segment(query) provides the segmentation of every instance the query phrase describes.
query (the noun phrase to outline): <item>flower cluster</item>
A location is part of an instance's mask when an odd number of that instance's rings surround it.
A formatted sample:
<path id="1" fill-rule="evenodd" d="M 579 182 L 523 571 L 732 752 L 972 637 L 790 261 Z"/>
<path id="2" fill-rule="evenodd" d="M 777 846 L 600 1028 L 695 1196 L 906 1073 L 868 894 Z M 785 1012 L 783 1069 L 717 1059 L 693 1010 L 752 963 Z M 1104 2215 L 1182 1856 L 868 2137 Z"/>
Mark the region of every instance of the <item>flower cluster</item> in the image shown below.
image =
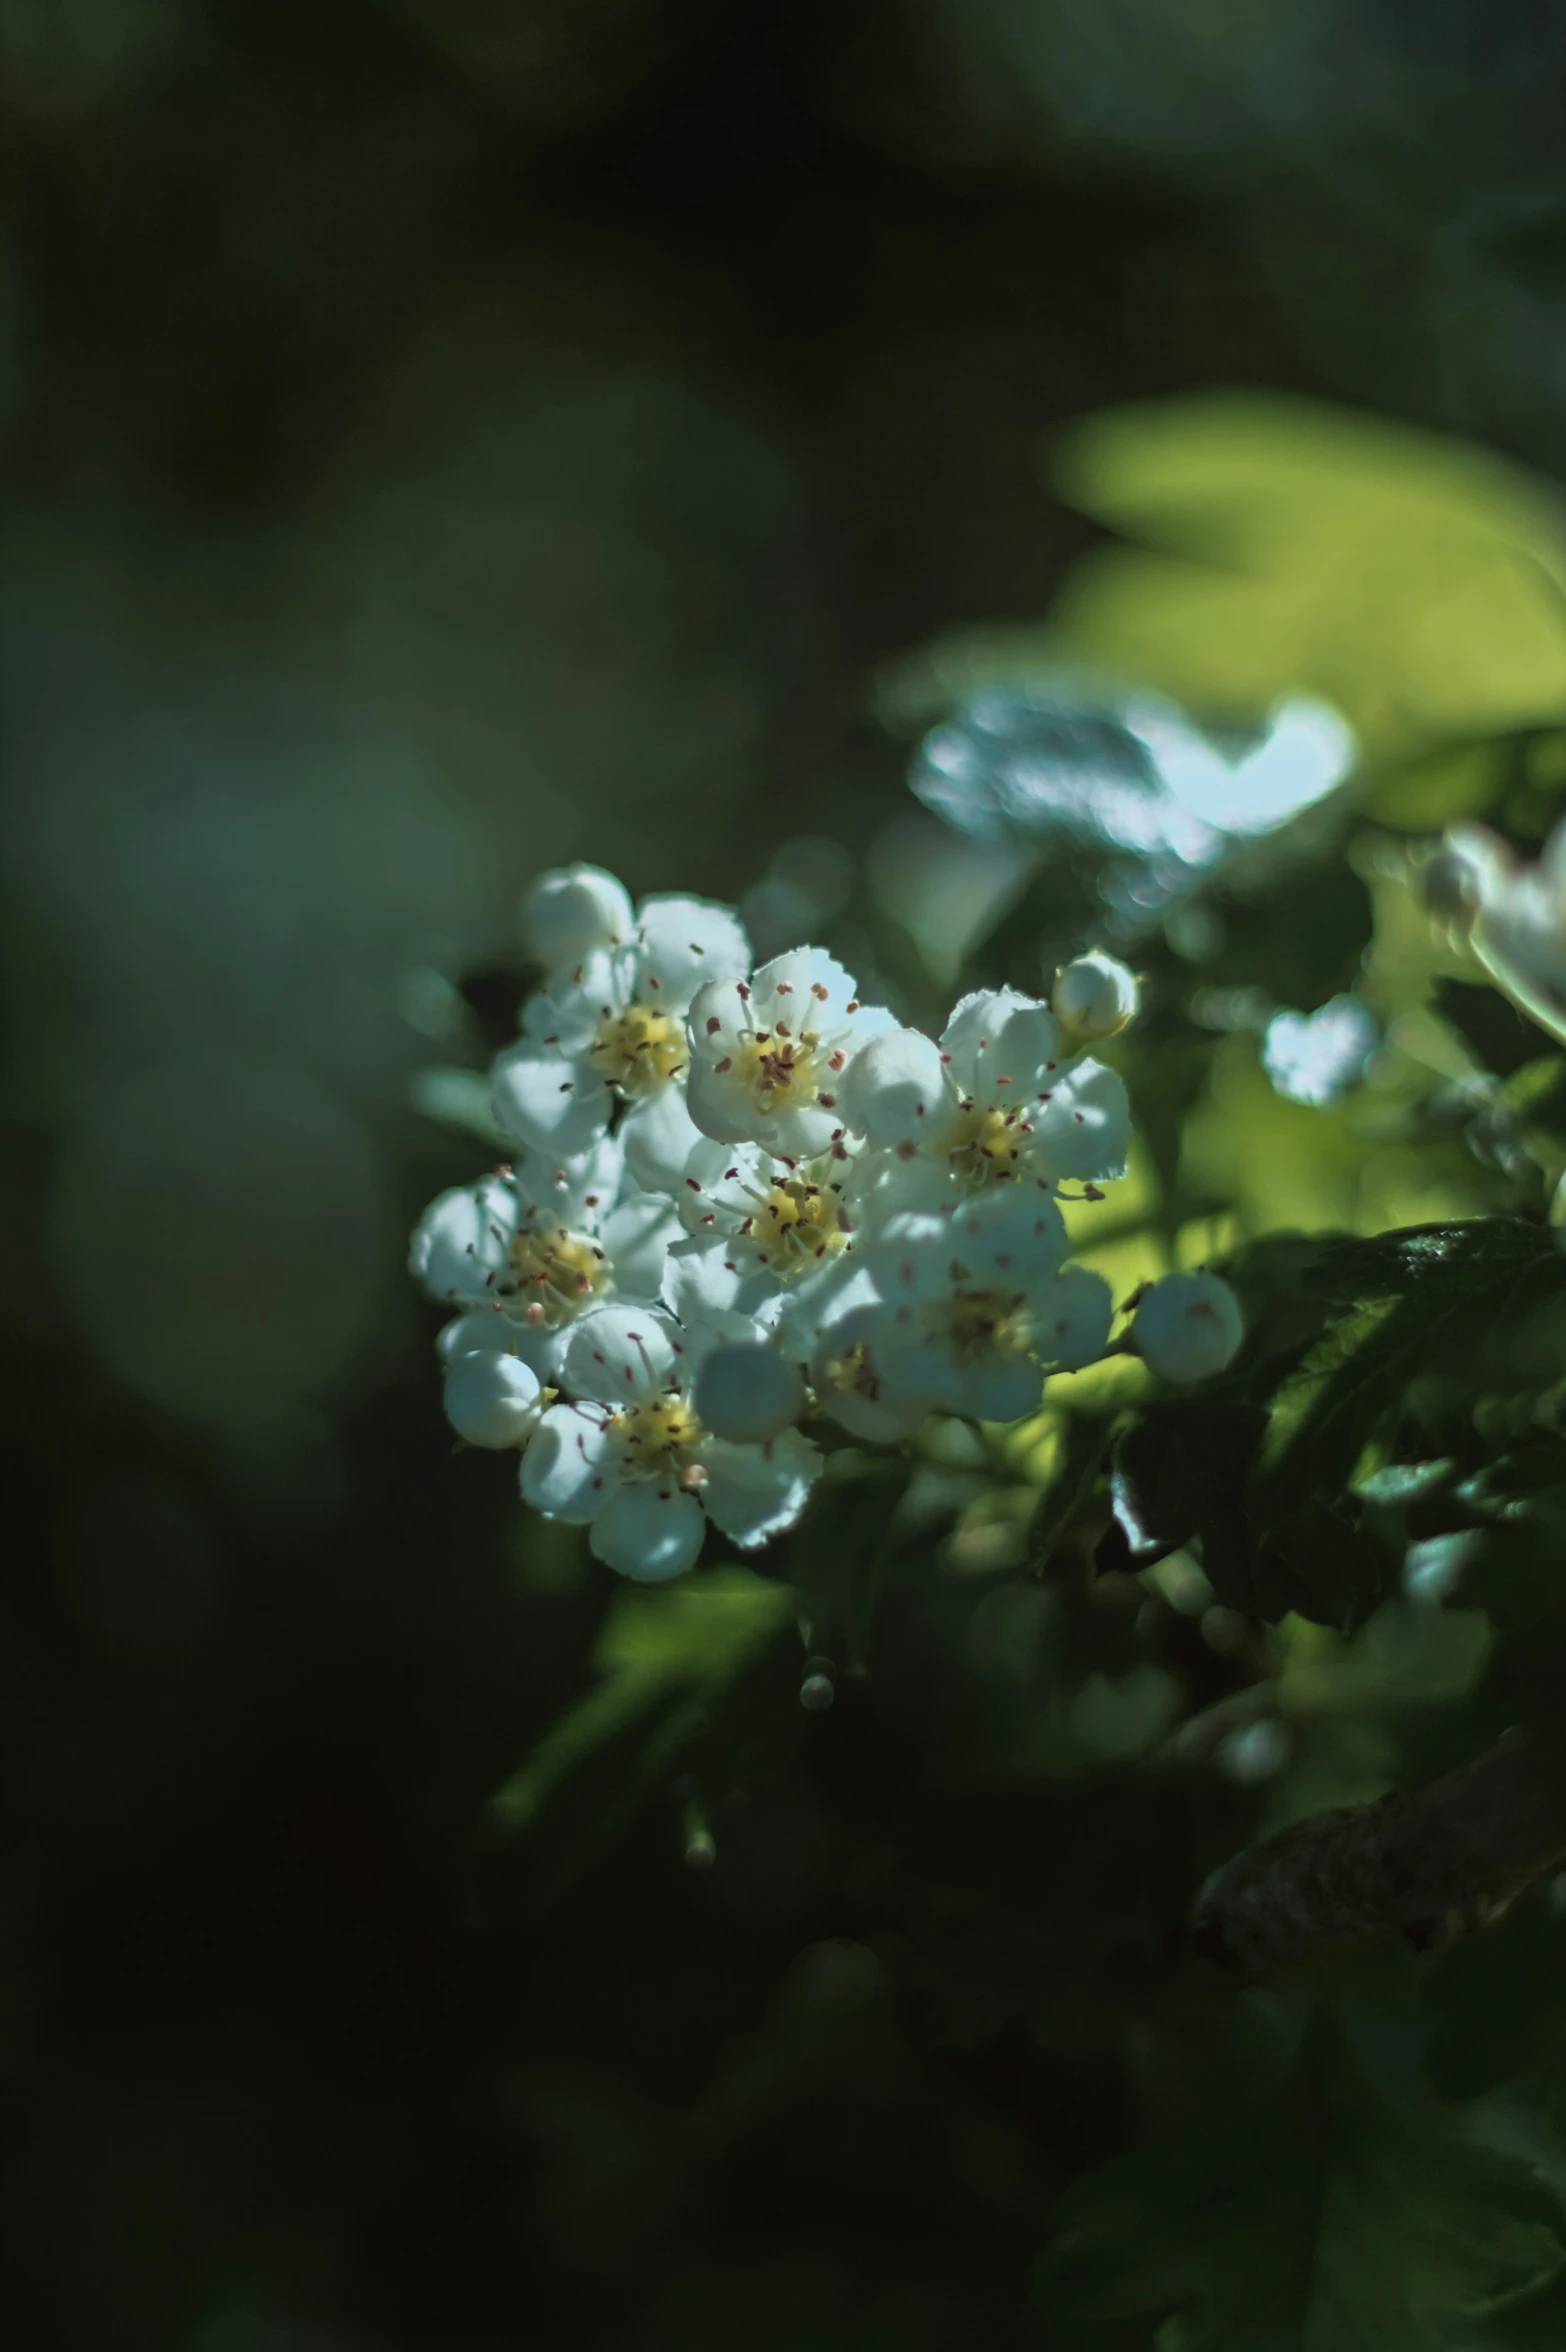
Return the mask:
<path id="1" fill-rule="evenodd" d="M 687 897 L 630 898 L 607 872 L 580 866 L 543 877 L 524 904 L 525 939 L 546 977 L 493 1070 L 493 1113 L 519 1146 L 512 1164 L 433 1203 L 413 1236 L 413 1271 L 455 1314 L 441 1336 L 449 1420 L 469 1444 L 522 1448 L 521 1492 L 540 1512 L 587 1525 L 594 1554 L 624 1575 L 660 1581 L 693 1566 L 709 1520 L 742 1549 L 760 1545 L 799 1518 L 822 1458 L 796 1424 L 811 1409 L 867 1442 L 899 1441 L 933 1410 L 1007 1422 L 1037 1407 L 1046 1371 L 1084 1366 L 1106 1350 L 1114 1304 L 1102 1277 L 1066 1262 L 1065 1187 L 1085 1198 L 1125 1171 L 1130 1117 L 1122 1080 L 1086 1051 L 1135 1012 L 1132 975 L 1102 955 L 1066 967 L 1050 1006 L 1005 989 L 962 998 L 938 1041 L 896 1024 L 828 953 L 802 947 L 752 971 L 749 944 L 732 910 Z M 1236 1318 L 1199 1350 L 1203 1374 L 1239 1341 Z M 1183 1378 L 1178 1340 L 1159 1333 L 1170 1376 Z"/>

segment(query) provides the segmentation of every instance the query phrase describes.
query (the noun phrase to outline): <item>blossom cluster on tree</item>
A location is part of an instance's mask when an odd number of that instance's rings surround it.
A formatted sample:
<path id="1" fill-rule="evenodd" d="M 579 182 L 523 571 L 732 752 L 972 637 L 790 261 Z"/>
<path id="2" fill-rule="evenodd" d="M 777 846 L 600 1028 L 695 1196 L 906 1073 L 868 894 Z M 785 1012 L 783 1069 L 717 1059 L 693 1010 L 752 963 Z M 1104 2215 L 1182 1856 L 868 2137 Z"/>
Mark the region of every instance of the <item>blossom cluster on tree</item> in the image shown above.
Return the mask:
<path id="1" fill-rule="evenodd" d="M 436 1298 L 460 1310 L 441 1335 L 447 1416 L 471 1445 L 522 1448 L 521 1493 L 542 1513 L 589 1525 L 594 1554 L 625 1576 L 659 1582 L 694 1565 L 709 1521 L 744 1550 L 795 1524 L 822 1464 L 799 1419 L 822 1414 L 865 1443 L 896 1443 L 933 1411 L 1010 1423 L 1037 1407 L 1044 1375 L 1093 1363 L 1109 1346 L 1118 1306 L 1104 1277 L 1072 1262 L 1060 1198 L 1093 1199 L 1125 1172 L 1131 1117 L 1124 1081 L 1088 1050 L 1134 1017 L 1137 984 L 1125 965 L 1097 950 L 1061 970 L 1049 1005 L 1004 988 L 963 996 L 937 1040 L 895 1023 L 826 952 L 799 947 L 753 970 L 746 934 L 732 909 L 677 895 L 632 902 L 610 873 L 582 865 L 541 877 L 523 905 L 523 940 L 547 974 L 492 1073 L 494 1115 L 521 1147 L 515 1162 L 434 1202 L 414 1234 L 412 1267 Z M 1239 1306 L 1220 1277 L 1183 1272 L 1151 1285 L 1135 1304 L 1131 1338 L 1157 1372 L 1179 1382 L 1222 1371 L 1241 1341 Z"/>

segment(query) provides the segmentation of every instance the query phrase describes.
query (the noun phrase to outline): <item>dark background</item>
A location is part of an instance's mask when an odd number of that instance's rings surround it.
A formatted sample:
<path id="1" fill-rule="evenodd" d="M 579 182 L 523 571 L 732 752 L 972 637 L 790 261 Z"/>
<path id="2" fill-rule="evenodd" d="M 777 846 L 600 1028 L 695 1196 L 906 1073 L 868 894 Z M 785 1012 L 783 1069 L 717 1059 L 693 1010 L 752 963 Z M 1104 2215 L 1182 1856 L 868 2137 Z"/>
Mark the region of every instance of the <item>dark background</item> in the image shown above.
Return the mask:
<path id="1" fill-rule="evenodd" d="M 906 747 L 873 722 L 877 666 L 963 623 L 1033 619 L 1088 532 L 1043 486 L 1050 429 L 1118 400 L 1229 385 L 1301 390 L 1483 438 L 1553 472 L 1566 460 L 1566 14 L 1548 7 L 1259 0 L 850 0 L 773 8 L 650 0 L 255 0 L 9 0 L 1 9 L 0 389 L 10 473 L 4 530 L 5 1413 L 0 1952 L 5 2339 L 32 2352 L 354 2352 L 357 2347 L 910 2347 L 1033 2342 L 1026 2277 L 1046 2189 L 1114 2136 L 1101 2094 L 1005 2032 L 951 2046 L 878 1988 L 858 1938 L 889 1906 L 857 1860 L 920 1736 L 919 1696 L 861 1696 L 722 1815 L 722 1870 L 690 1869 L 682 1785 L 533 1912 L 478 1833 L 486 1799 L 584 1685 L 607 1593 L 570 1546 L 523 1532 L 507 1465 L 452 1455 L 402 1247 L 422 1201 L 479 1165 L 478 1148 L 414 1114 L 408 1083 L 431 1059 L 481 1058 L 457 980 L 484 1019 L 511 1018 L 511 909 L 529 873 L 564 856 L 601 856 L 634 887 L 746 893 L 792 840 L 829 834 L 861 860 L 906 819 Z"/>

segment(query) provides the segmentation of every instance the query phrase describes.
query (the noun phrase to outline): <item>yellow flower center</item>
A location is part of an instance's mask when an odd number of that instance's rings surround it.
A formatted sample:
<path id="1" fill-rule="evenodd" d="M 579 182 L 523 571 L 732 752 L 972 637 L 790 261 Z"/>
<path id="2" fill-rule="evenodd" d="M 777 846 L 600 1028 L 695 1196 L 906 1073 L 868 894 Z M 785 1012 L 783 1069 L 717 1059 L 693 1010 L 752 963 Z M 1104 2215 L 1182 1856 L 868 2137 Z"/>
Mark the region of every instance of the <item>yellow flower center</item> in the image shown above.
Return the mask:
<path id="1" fill-rule="evenodd" d="M 743 1088 L 763 1115 L 775 1115 L 818 1098 L 823 1075 L 817 1050 L 820 1043 L 818 1033 L 806 1031 L 796 1038 L 782 1027 L 754 1033 L 742 1038 L 728 1066 L 736 1084 Z"/>
<path id="2" fill-rule="evenodd" d="M 1019 1109 L 981 1108 L 971 1105 L 959 1112 L 943 1138 L 943 1148 L 954 1174 L 967 1189 L 973 1190 L 1016 1177 L 1027 1132 Z"/>
<path id="3" fill-rule="evenodd" d="M 818 1391 L 827 1390 L 842 1394 L 856 1394 L 873 1403 L 880 1398 L 882 1383 L 872 1361 L 868 1342 L 861 1340 L 822 1360 L 816 1384 Z"/>
<path id="4" fill-rule="evenodd" d="M 929 1309 L 930 1316 L 941 1339 L 960 1360 L 967 1361 L 990 1353 L 1027 1354 L 1033 1337 L 1019 1296 L 995 1290 L 982 1291 L 956 1288 Z"/>
<path id="5" fill-rule="evenodd" d="M 746 1220 L 743 1230 L 761 1258 L 777 1276 L 789 1280 L 847 1245 L 848 1235 L 840 1223 L 836 1190 L 798 1176 L 773 1180 L 758 1210 Z"/>
<path id="6" fill-rule="evenodd" d="M 604 1078 L 630 1097 L 654 1094 L 685 1068 L 688 1057 L 683 1025 L 675 1016 L 644 1005 L 633 1005 L 620 1012 L 607 1014 L 600 1025 L 589 1053 L 593 1063 Z"/>
<path id="7" fill-rule="evenodd" d="M 525 1300 L 529 1319 L 554 1329 L 583 1310 L 606 1287 L 607 1267 L 603 1251 L 590 1239 L 555 1223 L 523 1226 L 511 1241 L 506 1291 Z"/>
<path id="8" fill-rule="evenodd" d="M 679 1457 L 699 1445 L 705 1435 L 704 1427 L 690 1406 L 677 1396 L 670 1395 L 642 1402 L 615 1415 L 609 1427 L 625 1458 L 625 1467 L 630 1475 L 653 1477 L 668 1476 L 682 1467 Z"/>

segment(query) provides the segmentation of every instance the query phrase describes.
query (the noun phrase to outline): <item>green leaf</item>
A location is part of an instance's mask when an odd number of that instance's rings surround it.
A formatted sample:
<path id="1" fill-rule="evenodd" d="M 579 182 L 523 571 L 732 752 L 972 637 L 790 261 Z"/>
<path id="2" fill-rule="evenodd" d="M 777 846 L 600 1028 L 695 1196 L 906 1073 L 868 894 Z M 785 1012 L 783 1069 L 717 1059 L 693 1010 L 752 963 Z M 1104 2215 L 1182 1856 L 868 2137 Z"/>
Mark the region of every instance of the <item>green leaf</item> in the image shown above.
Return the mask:
<path id="1" fill-rule="evenodd" d="M 1563 2257 L 1558 2200 L 1527 2165 L 1472 2144 L 1434 2109 L 1394 2097 L 1370 2077 L 1333 2027 L 1317 2023 L 1275 2094 L 1176 2145 L 1145 2148 L 1088 2173 L 1067 2196 L 1041 2284 L 1051 2319 L 1064 2324 L 1060 2340 L 1088 2352 L 1108 2327 L 1139 2316 L 1171 2322 L 1157 2342 L 1180 2352 L 1437 2352 L 1443 2321 L 1466 2320 L 1469 2352 L 1491 2344 L 1487 2316 L 1505 2301 L 1540 2289 L 1559 2271 Z"/>
<path id="2" fill-rule="evenodd" d="M 1484 737 L 1556 720 L 1566 709 L 1566 611 L 1557 531 L 1546 486 L 1472 448 L 1323 406 L 1269 396 L 1229 395 L 1121 409 L 1091 418 L 1063 447 L 1055 474 L 1072 503 L 1143 544 L 1102 550 L 1077 567 L 1056 617 L 1076 653 L 1163 688 L 1197 708 L 1254 712 L 1288 691 L 1316 690 L 1346 712 L 1372 759 L 1404 756 L 1447 739 Z"/>
<path id="3" fill-rule="evenodd" d="M 1566 2036 L 1566 1922 L 1538 1890 L 1529 1890 L 1500 1921 L 1452 1946 L 1434 1965 L 1424 1983 L 1424 2000 L 1436 2020 L 1425 2060 L 1430 2079 L 1441 2096 L 1454 2100 L 1474 2097 L 1547 2060 L 1560 2057 Z"/>
<path id="4" fill-rule="evenodd" d="M 1250 1335 L 1231 1371 L 1192 1394 L 1157 1399 L 1137 1417 L 1117 1445 L 1111 1495 L 1131 1565 L 1145 1564 L 1198 1537 L 1207 1573 L 1223 1601 L 1272 1619 L 1291 1610 L 1349 1631 L 1384 1594 L 1401 1564 L 1399 1534 L 1376 1499 L 1375 1475 L 1388 1465 L 1429 1460 L 1458 1442 L 1474 1447 L 1476 1402 L 1550 1387 L 1566 1357 L 1566 1259 L 1545 1229 L 1514 1220 L 1488 1220 L 1402 1232 L 1247 1253 L 1228 1268 L 1245 1298 Z"/>
<path id="5" fill-rule="evenodd" d="M 432 1121 L 478 1138 L 488 1146 L 515 1151 L 515 1140 L 495 1119 L 491 1105 L 491 1087 L 487 1074 L 454 1065 L 435 1065 L 416 1072 L 409 1083 L 410 1100 L 417 1111 Z"/>

